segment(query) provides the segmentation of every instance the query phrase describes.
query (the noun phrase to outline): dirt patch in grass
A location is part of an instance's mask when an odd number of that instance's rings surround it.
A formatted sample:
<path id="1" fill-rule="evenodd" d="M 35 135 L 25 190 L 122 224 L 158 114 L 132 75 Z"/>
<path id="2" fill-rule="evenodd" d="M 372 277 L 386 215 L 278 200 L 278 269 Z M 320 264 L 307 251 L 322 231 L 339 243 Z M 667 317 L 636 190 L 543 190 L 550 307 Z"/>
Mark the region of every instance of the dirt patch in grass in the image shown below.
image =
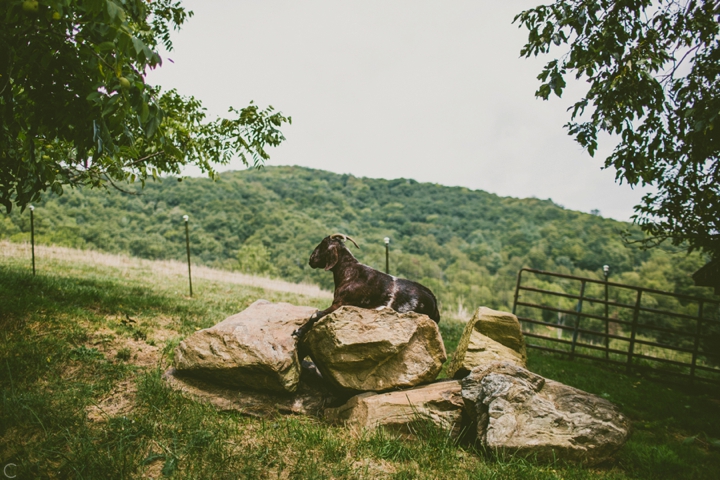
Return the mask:
<path id="1" fill-rule="evenodd" d="M 150 462 L 145 469 L 143 473 L 143 478 L 154 479 L 158 479 L 166 477 L 162 472 L 166 462 L 166 460 L 163 456 Z"/>
<path id="2" fill-rule="evenodd" d="M 162 471 L 166 461 L 165 457 L 158 457 L 151 461 L 146 465 L 142 471 L 142 478 L 155 479 L 159 479 L 164 477 Z"/>
<path id="3" fill-rule="evenodd" d="M 19 446 L 23 444 L 27 440 L 28 432 L 24 432 L 12 427 L 6 430 L 4 435 L 0 437 L 0 460 L 4 461 L 15 456 Z"/>
<path id="4" fill-rule="evenodd" d="M 106 396 L 96 404 L 90 406 L 86 408 L 88 419 L 94 422 L 104 422 L 109 418 L 124 415 L 128 415 L 135 408 L 137 393 L 137 388 L 134 377 L 122 381 L 115 385 L 110 394 Z"/>
<path id="5" fill-rule="evenodd" d="M 89 335 L 89 347 L 96 348 L 110 361 L 117 362 L 125 362 L 143 370 L 154 368 L 160 365 L 162 358 L 162 349 L 155 345 L 149 345 L 145 340 L 132 338 L 118 334 L 110 328 L 105 327 L 97 330 Z M 135 407 L 137 394 L 136 375 L 131 375 L 130 377 L 117 383 L 112 389 L 110 393 L 96 403 L 86 408 L 88 419 L 94 422 L 102 422 L 111 417 L 129 415 Z"/>
<path id="6" fill-rule="evenodd" d="M 100 328 L 89 335 L 88 347 L 97 349 L 104 354 L 107 359 L 111 361 L 123 361 L 141 368 L 153 368 L 159 365 L 162 357 L 162 351 L 159 346 L 148 344 L 146 340 L 131 338 L 129 336 L 119 335 L 113 330 L 109 328 Z"/>
<path id="7" fill-rule="evenodd" d="M 175 330 L 168 329 L 162 328 L 157 328 L 152 332 L 152 339 L 156 342 L 164 342 L 177 337 L 181 334 Z"/>
<path id="8" fill-rule="evenodd" d="M 355 461 L 352 465 L 353 470 L 363 478 L 373 478 L 377 479 L 384 478 L 388 478 L 397 473 L 396 467 L 386 460 L 378 459 L 366 458 L 361 460 Z"/>

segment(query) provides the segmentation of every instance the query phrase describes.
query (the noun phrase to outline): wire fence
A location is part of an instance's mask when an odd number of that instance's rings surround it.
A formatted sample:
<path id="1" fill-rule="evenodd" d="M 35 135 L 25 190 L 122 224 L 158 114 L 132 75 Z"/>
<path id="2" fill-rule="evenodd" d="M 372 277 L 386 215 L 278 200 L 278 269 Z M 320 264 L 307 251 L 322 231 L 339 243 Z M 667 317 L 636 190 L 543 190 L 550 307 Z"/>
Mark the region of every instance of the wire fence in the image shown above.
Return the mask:
<path id="1" fill-rule="evenodd" d="M 522 268 L 518 273 L 513 309 L 521 323 L 530 348 L 567 355 L 571 358 L 586 358 L 605 363 L 624 366 L 630 370 L 648 369 L 670 375 L 720 385 L 720 301 L 653 289 L 527 268 Z"/>

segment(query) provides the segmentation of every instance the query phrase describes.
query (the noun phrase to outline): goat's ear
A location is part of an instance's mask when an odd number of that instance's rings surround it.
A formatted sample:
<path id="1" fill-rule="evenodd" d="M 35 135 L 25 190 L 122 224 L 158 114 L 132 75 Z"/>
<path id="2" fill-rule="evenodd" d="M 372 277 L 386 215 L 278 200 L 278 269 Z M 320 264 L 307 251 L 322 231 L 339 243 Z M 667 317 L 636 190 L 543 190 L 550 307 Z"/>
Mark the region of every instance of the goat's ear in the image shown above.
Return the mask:
<path id="1" fill-rule="evenodd" d="M 338 252 L 338 248 L 332 244 L 327 251 L 327 261 L 324 269 L 327 271 L 331 269 L 335 266 L 339 259 Z"/>

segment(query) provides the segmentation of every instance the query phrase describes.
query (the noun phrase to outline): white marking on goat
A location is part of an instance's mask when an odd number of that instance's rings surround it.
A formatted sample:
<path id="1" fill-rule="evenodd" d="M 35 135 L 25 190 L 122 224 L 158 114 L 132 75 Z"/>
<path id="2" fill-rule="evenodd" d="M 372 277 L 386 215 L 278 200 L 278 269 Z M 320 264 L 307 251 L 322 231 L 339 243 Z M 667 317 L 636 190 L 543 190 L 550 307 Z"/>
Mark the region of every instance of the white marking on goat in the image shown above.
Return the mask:
<path id="1" fill-rule="evenodd" d="M 414 311 L 417 306 L 418 302 L 418 299 L 416 298 L 412 298 L 409 303 L 409 307 L 410 307 L 408 311 Z"/>
<path id="2" fill-rule="evenodd" d="M 390 295 L 389 302 L 384 306 L 390 309 L 394 301 L 397 292 L 397 288 L 396 277 L 392 276 L 393 282 L 393 284 L 391 290 Z"/>

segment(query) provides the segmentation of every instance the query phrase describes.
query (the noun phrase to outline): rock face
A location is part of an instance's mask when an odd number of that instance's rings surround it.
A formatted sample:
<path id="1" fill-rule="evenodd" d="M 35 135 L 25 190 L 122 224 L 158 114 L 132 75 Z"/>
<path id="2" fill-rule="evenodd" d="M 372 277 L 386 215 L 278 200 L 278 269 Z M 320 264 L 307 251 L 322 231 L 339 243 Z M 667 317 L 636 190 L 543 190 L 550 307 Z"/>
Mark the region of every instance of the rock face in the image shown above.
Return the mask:
<path id="1" fill-rule="evenodd" d="M 429 420 L 456 437 L 460 434 L 463 415 L 463 403 L 460 381 L 450 380 L 405 390 L 379 394 L 368 392 L 353 397 L 342 407 L 325 409 L 325 418 L 331 422 L 371 429 L 381 426 L 409 434 L 413 422 L 419 420 Z"/>
<path id="2" fill-rule="evenodd" d="M 170 368 L 163 376 L 164 380 L 174 389 L 189 395 L 200 401 L 208 403 L 222 411 L 236 411 L 246 415 L 261 417 L 271 417 L 278 414 L 295 414 L 321 416 L 325 406 L 335 400 L 331 393 L 318 382 L 310 369 L 303 368 L 297 390 L 293 393 L 265 392 L 222 386 L 193 377 L 180 374 L 175 368 Z"/>
<path id="3" fill-rule="evenodd" d="M 629 434 L 629 422 L 612 403 L 599 397 L 539 376 L 515 365 L 505 362 L 499 362 L 478 367 L 462 380 L 462 395 L 471 418 L 477 422 L 477 437 L 481 444 L 491 449 L 512 452 L 546 461 L 558 459 L 594 464 L 604 461 L 622 446 Z"/>
<path id="4" fill-rule="evenodd" d="M 346 306 L 321 319 L 305 336 L 304 344 L 325 379 L 339 389 L 355 391 L 384 391 L 392 389 L 412 387 L 434 380 L 447 357 L 437 324 L 427 316 L 413 312 L 401 314 L 389 309 L 369 310 Z"/>
<path id="5" fill-rule="evenodd" d="M 254 390 L 291 393 L 296 391 L 300 377 L 300 363 L 297 357 L 296 344 L 292 332 L 307 321 L 316 310 L 312 307 L 295 306 L 287 303 L 272 303 L 259 299 L 243 311 L 230 317 L 210 328 L 198 331 L 180 343 L 175 352 L 175 367 L 179 373 L 215 382 L 223 386 L 248 388 Z"/>
<path id="6" fill-rule="evenodd" d="M 526 348 L 519 321 L 516 316 L 510 313 L 493 310 L 486 307 L 479 307 L 470 321 L 466 325 L 453 358 L 448 368 L 448 375 L 454 378 L 461 378 L 468 374 L 475 367 L 499 361 L 506 361 L 522 367 L 526 367 Z"/>

